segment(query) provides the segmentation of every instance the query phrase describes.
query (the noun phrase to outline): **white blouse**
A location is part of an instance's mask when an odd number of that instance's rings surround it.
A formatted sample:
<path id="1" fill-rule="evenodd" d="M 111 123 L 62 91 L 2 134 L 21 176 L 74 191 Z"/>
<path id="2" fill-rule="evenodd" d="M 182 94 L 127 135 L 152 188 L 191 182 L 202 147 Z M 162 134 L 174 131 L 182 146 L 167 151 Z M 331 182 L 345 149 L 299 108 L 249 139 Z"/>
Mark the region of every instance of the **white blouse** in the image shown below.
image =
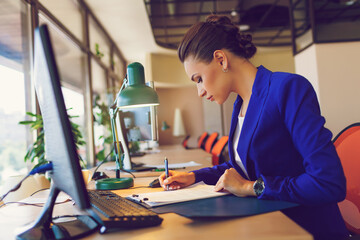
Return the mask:
<path id="1" fill-rule="evenodd" d="M 235 130 L 233 141 L 233 150 L 235 158 L 236 163 L 237 163 L 242 170 L 244 172 L 248 179 L 250 179 L 247 172 L 237 151 L 237 148 L 241 132 L 244 120 L 245 117 L 241 117 L 240 115 L 241 109 L 238 116 L 238 122 L 237 126 Z"/>

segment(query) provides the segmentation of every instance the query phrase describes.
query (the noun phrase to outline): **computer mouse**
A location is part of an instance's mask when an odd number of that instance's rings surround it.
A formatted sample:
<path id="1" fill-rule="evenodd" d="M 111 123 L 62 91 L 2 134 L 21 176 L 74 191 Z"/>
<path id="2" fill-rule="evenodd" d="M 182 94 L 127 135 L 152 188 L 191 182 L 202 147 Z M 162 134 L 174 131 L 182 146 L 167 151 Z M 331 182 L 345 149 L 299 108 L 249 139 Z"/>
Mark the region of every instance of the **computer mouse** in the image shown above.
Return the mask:
<path id="1" fill-rule="evenodd" d="M 149 187 L 154 188 L 156 188 L 161 187 L 160 182 L 158 178 L 154 179 L 149 185 Z"/>

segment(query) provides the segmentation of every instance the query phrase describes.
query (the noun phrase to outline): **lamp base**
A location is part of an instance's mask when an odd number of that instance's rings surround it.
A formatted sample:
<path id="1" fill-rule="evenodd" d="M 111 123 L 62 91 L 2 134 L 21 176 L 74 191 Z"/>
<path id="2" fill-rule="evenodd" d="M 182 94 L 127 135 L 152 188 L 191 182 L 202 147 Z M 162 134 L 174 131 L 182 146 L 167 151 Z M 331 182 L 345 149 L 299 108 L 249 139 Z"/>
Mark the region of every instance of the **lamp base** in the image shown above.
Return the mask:
<path id="1" fill-rule="evenodd" d="M 103 179 L 100 179 L 95 182 L 96 189 L 99 190 L 111 190 L 124 189 L 132 187 L 134 185 L 133 178 L 107 178 Z"/>

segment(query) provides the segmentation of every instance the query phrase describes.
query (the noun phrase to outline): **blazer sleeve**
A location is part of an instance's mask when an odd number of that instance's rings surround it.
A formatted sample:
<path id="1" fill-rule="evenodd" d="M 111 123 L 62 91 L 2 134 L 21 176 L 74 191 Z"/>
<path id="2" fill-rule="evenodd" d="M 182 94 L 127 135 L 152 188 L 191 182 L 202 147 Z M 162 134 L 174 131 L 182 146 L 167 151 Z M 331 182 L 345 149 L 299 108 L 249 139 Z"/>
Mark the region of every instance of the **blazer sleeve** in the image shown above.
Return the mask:
<path id="1" fill-rule="evenodd" d="M 202 181 L 205 181 L 203 182 L 210 185 L 214 185 L 216 184 L 218 180 L 225 171 L 227 169 L 232 168 L 231 164 L 228 162 L 224 162 L 223 164 L 217 165 L 213 167 L 204 168 L 197 170 L 193 171 L 191 171 L 195 173 L 195 183 Z"/>
<path id="2" fill-rule="evenodd" d="M 297 176 L 262 176 L 266 186 L 263 194 L 258 197 L 261 199 L 272 199 L 289 201 L 307 205 L 330 203 L 342 201 L 345 197 L 346 193 L 346 182 L 341 163 L 331 139 L 333 134 L 324 127 L 325 119 L 321 116 L 320 109 L 316 94 L 310 83 L 304 78 L 298 75 L 291 75 L 291 79 L 287 79 L 281 83 L 277 94 L 278 98 L 278 106 L 280 114 L 291 136 L 294 145 L 303 158 L 303 164 L 305 172 Z"/>

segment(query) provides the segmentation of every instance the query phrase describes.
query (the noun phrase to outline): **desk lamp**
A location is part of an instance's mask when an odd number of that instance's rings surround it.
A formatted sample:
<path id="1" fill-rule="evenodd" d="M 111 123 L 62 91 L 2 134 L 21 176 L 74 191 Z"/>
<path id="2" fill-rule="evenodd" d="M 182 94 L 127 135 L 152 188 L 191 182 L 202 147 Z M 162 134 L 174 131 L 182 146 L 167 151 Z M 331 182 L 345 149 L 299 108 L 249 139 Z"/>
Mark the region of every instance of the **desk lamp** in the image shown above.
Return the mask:
<path id="1" fill-rule="evenodd" d="M 124 132 L 124 125 L 121 119 L 121 109 L 128 108 L 155 106 L 159 105 L 159 102 L 157 94 L 154 89 L 146 85 L 145 86 L 144 68 L 139 62 L 135 62 L 128 65 L 127 70 L 127 74 L 113 104 L 110 108 L 110 112 L 111 126 L 114 144 L 114 150 L 116 162 L 116 178 L 99 179 L 96 183 L 96 188 L 104 190 L 107 189 L 119 189 L 128 188 L 133 186 L 133 178 L 120 178 L 120 169 L 131 169 L 131 161 L 128 147 L 125 140 Z M 118 135 L 117 123 L 120 127 L 120 131 Z"/>

